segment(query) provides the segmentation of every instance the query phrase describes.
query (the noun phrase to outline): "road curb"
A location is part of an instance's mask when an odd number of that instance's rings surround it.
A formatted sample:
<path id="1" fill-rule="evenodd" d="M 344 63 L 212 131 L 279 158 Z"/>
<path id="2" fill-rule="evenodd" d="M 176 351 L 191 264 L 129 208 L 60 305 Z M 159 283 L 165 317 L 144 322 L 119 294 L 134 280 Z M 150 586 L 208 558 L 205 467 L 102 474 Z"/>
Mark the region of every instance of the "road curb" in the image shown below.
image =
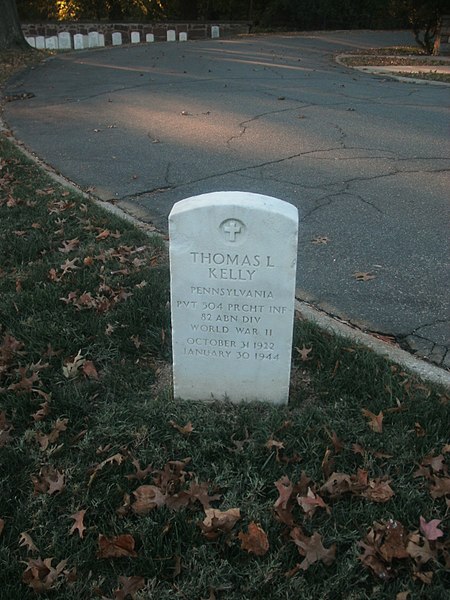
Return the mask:
<path id="1" fill-rule="evenodd" d="M 399 75 L 396 70 L 392 70 L 385 66 L 359 65 L 350 65 L 345 63 L 341 58 L 352 56 L 348 54 L 338 54 L 335 58 L 336 63 L 346 68 L 355 70 L 370 75 L 374 75 L 382 77 L 387 77 L 405 83 L 412 83 L 421 85 L 450 86 L 450 83 L 446 82 L 427 79 L 404 76 Z M 436 70 L 438 67 L 431 66 L 429 70 Z M 406 69 L 409 67 L 405 65 L 404 68 Z"/>
<path id="2" fill-rule="evenodd" d="M 324 330 L 345 338 L 355 343 L 363 346 L 379 355 L 384 357 L 391 361 L 400 365 L 417 375 L 424 380 L 444 387 L 450 390 L 450 372 L 416 357 L 402 349 L 391 345 L 369 334 L 345 324 L 332 317 L 325 313 L 302 301 L 297 299 L 295 307 L 296 311 L 306 320 L 312 322 Z"/>

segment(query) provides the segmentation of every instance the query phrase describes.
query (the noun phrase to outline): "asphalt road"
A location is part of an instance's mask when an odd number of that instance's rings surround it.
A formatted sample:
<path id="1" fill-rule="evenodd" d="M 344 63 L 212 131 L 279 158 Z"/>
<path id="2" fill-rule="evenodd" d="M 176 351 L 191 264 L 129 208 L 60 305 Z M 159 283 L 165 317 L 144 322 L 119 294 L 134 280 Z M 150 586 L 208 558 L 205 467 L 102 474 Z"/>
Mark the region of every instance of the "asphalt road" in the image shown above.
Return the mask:
<path id="1" fill-rule="evenodd" d="M 301 213 L 298 258 L 298 297 L 365 329 L 395 336 L 401 343 L 440 364 L 450 368 L 450 346 L 448 242 L 450 173 L 449 87 L 406 83 L 350 69 L 336 63 L 333 55 L 363 47 L 412 43 L 409 32 L 329 32 L 304 35 L 252 36 L 237 39 L 155 44 L 68 53 L 58 56 L 10 82 L 7 93 L 30 92 L 35 97 L 5 104 L 4 119 L 19 140 L 62 174 L 106 201 L 113 201 L 128 212 L 167 231 L 167 217 L 174 202 L 193 195 L 217 190 L 243 190 L 271 195 L 294 203 Z M 374 274 L 371 280 L 357 281 L 355 272 Z"/>

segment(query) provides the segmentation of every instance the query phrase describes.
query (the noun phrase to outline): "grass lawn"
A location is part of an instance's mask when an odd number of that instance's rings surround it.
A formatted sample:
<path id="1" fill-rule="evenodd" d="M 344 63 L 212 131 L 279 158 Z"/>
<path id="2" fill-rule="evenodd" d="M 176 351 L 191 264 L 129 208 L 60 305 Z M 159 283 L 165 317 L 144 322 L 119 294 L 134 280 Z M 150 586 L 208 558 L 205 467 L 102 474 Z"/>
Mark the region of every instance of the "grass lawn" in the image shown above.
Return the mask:
<path id="1" fill-rule="evenodd" d="M 390 48 L 381 48 L 365 49 L 346 55 L 342 55 L 338 58 L 343 64 L 350 67 L 371 66 L 407 66 L 428 67 L 430 68 L 449 65 L 449 61 L 439 58 L 439 56 L 429 56 L 421 49 L 417 47 L 392 47 Z M 450 75 L 446 73 L 440 73 L 438 69 L 427 72 L 419 70 L 415 72 L 393 72 L 393 75 L 405 77 L 450 83 Z"/>
<path id="2" fill-rule="evenodd" d="M 450 398 L 442 389 L 426 385 L 399 367 L 301 320 L 295 322 L 293 374 L 290 405 L 279 409 L 264 404 L 190 403 L 173 400 L 168 375 L 170 360 L 169 283 L 166 246 L 160 236 L 149 236 L 53 181 L 2 135 L 0 139 L 0 576 L 0 597 L 10 600 L 46 597 L 59 599 L 190 599 L 415 600 L 448 599 L 450 559 L 449 513 L 450 495 Z"/>

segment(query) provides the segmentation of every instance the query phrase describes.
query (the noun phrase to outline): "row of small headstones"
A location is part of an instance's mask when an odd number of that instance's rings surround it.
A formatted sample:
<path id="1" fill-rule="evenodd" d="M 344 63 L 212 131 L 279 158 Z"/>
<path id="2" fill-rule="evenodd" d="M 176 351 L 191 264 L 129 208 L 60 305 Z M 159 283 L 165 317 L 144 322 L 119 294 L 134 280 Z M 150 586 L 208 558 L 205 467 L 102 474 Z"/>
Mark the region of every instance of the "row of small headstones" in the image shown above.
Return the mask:
<path id="1" fill-rule="evenodd" d="M 45 37 L 44 36 L 30 37 L 26 38 L 28 44 L 34 48 L 41 49 L 64 49 L 68 50 L 74 48 L 75 50 L 80 49 L 92 48 L 105 46 L 105 38 L 104 34 L 90 31 L 88 35 L 78 34 L 73 35 L 73 46 L 72 43 L 72 35 L 68 32 L 60 32 L 57 36 Z M 119 32 L 112 32 L 112 46 L 122 45 L 122 34 Z M 131 43 L 141 43 L 141 33 L 134 30 L 131 34 Z M 167 30 L 167 42 L 173 42 L 177 41 L 175 30 Z M 219 38 L 220 32 L 218 26 L 211 26 L 211 39 Z M 145 42 L 150 43 L 155 41 L 155 36 L 151 33 L 147 33 L 145 37 Z M 178 41 L 182 42 L 187 41 L 187 32 L 179 32 Z"/>

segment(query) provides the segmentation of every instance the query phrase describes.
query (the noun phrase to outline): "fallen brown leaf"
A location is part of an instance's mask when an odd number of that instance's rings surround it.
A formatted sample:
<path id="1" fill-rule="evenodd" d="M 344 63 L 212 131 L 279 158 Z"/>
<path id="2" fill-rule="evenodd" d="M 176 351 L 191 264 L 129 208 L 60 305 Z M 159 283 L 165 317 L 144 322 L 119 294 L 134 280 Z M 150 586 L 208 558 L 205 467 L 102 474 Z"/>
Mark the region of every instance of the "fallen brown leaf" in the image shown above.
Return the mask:
<path id="1" fill-rule="evenodd" d="M 124 457 L 121 453 L 117 453 L 106 459 L 93 468 L 88 482 L 88 487 L 91 485 L 98 472 L 106 466 L 106 465 L 115 463 L 115 464 L 119 465 L 124 461 Z"/>
<path id="2" fill-rule="evenodd" d="M 87 509 L 82 509 L 71 515 L 70 517 L 75 521 L 69 531 L 69 535 L 72 535 L 76 531 L 78 531 L 79 537 L 83 539 L 84 532 L 86 528 L 83 521 L 86 513 Z"/>
<path id="3" fill-rule="evenodd" d="M 217 509 L 212 508 L 205 510 L 205 518 L 200 526 L 205 537 L 210 540 L 216 539 L 222 533 L 229 533 L 236 523 L 240 518 L 240 508 L 232 508 L 225 511 L 221 511 Z"/>
<path id="4" fill-rule="evenodd" d="M 170 419 L 169 424 L 180 433 L 185 436 L 187 436 L 191 434 L 194 429 L 192 423 L 189 421 L 186 425 L 182 426 L 178 425 L 175 421 L 171 420 Z"/>
<path id="5" fill-rule="evenodd" d="M 443 536 L 444 532 L 437 527 L 442 523 L 442 520 L 434 519 L 428 522 L 421 516 L 419 518 L 420 522 L 420 530 L 426 539 L 430 541 L 434 541 Z"/>
<path id="6" fill-rule="evenodd" d="M 376 415 L 367 409 L 363 408 L 362 411 L 363 416 L 369 419 L 368 426 L 376 433 L 382 433 L 383 429 L 383 420 L 384 416 L 381 410 L 378 415 Z"/>
<path id="7" fill-rule="evenodd" d="M 364 281 L 364 282 L 372 280 L 377 276 L 369 272 L 355 272 L 354 271 L 353 276 L 357 281 Z"/>
<path id="8" fill-rule="evenodd" d="M 124 534 L 110 538 L 109 538 L 99 533 L 98 542 L 99 549 L 97 553 L 97 558 L 101 559 L 106 558 L 134 557 L 138 556 L 134 549 L 135 547 L 135 541 L 132 535 L 128 534 Z"/>
<path id="9" fill-rule="evenodd" d="M 86 360 L 82 366 L 81 370 L 87 378 L 97 380 L 99 379 L 99 376 L 95 366 L 93 362 L 89 360 Z"/>
<path id="10" fill-rule="evenodd" d="M 295 349 L 299 355 L 301 360 L 305 362 L 312 359 L 309 356 L 310 352 L 312 351 L 312 347 L 308 348 L 306 348 L 304 344 L 303 344 L 302 348 L 295 347 Z"/>
<path id="11" fill-rule="evenodd" d="M 145 587 L 145 578 L 138 576 L 125 577 L 127 576 L 119 576 L 119 585 L 122 587 L 114 591 L 114 596 L 115 600 L 126 600 L 128 596 L 134 599 L 137 591 Z"/>
<path id="12" fill-rule="evenodd" d="M 30 559 L 25 563 L 27 567 L 22 577 L 23 582 L 31 588 L 37 593 L 43 593 L 53 589 L 59 577 L 64 573 L 64 569 L 67 563 L 67 560 L 62 560 L 54 567 L 52 566 L 53 558 L 39 559 Z"/>
<path id="13" fill-rule="evenodd" d="M 142 485 L 132 492 L 135 500 L 131 508 L 137 514 L 142 516 L 154 509 L 164 505 L 166 501 L 166 497 L 157 486 L 150 485 Z"/>
<path id="14" fill-rule="evenodd" d="M 256 522 L 251 522 L 248 527 L 248 533 L 239 532 L 238 537 L 241 541 L 241 549 L 258 556 L 263 556 L 269 551 L 269 542 L 266 534 L 259 524 L 254 523 Z"/>
<path id="15" fill-rule="evenodd" d="M 297 496 L 297 501 L 304 511 L 307 516 L 311 518 L 315 513 L 317 508 L 324 508 L 330 514 L 330 510 L 328 506 L 320 496 L 312 491 L 309 487 L 306 496 Z"/>
<path id="16" fill-rule="evenodd" d="M 20 533 L 19 541 L 19 545 L 21 547 L 25 547 L 27 548 L 28 552 L 34 552 L 38 553 L 39 551 L 37 547 L 35 545 L 30 535 L 25 532 Z"/>
<path id="17" fill-rule="evenodd" d="M 301 570 L 307 570 L 309 566 L 321 560 L 326 566 L 330 566 L 335 559 L 336 545 L 334 544 L 328 549 L 323 546 L 321 535 L 315 531 L 311 537 L 304 535 L 300 528 L 296 527 L 291 531 L 290 535 L 297 547 L 300 554 L 306 558 L 297 566 Z"/>

